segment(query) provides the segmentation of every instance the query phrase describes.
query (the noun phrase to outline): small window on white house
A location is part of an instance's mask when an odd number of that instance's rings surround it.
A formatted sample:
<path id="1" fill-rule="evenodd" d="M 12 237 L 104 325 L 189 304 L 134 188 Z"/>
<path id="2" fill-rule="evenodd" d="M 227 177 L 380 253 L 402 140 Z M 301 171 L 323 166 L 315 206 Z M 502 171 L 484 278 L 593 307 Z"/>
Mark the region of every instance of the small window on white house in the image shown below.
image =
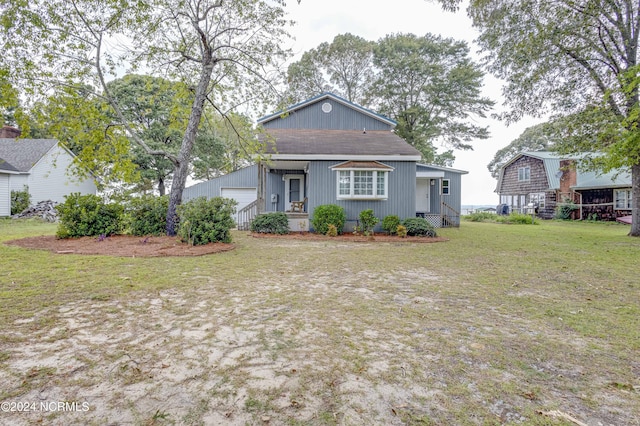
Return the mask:
<path id="1" fill-rule="evenodd" d="M 623 189 L 621 190 L 615 190 L 614 193 L 615 205 L 615 209 L 620 210 L 630 210 L 632 203 L 632 189 Z"/>
<path id="2" fill-rule="evenodd" d="M 530 181 L 530 167 L 520 167 L 522 168 L 518 168 L 518 181 Z"/>
<path id="3" fill-rule="evenodd" d="M 448 179 L 443 179 L 442 182 L 442 195 L 449 195 L 450 191 L 450 180 Z"/>

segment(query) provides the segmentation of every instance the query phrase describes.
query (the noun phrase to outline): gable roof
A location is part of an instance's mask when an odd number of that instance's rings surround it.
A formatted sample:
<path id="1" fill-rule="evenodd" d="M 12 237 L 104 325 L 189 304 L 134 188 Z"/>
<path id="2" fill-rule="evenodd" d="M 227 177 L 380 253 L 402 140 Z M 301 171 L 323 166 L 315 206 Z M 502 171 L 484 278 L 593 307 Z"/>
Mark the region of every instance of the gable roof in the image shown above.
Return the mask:
<path id="1" fill-rule="evenodd" d="M 0 171 L 7 172 L 19 172 L 17 168 L 16 168 L 12 165 L 6 161 L 4 159 L 0 158 Z"/>
<path id="2" fill-rule="evenodd" d="M 390 131 L 370 131 L 303 129 L 269 129 L 265 135 L 261 135 L 261 139 L 266 145 L 266 153 L 271 155 L 272 159 L 340 159 L 344 160 L 355 159 L 384 159 L 388 160 L 393 157 L 399 160 L 410 161 L 418 161 L 421 157 L 420 152 L 394 133 Z"/>
<path id="3" fill-rule="evenodd" d="M 502 166 L 498 180 L 496 191 L 500 188 L 505 168 L 523 156 L 527 156 L 541 160 L 543 163 L 550 191 L 560 189 L 560 160 L 574 160 L 578 161 L 584 157 L 584 155 L 560 155 L 556 153 L 548 151 L 535 151 L 533 152 L 523 152 L 518 154 Z M 603 173 L 595 171 L 582 171 L 577 169 L 577 184 L 571 187 L 574 189 L 583 189 L 612 187 L 631 186 L 631 176 L 628 172 L 614 171 L 607 173 Z"/>
<path id="4" fill-rule="evenodd" d="M 331 99 L 335 101 L 351 108 L 380 121 L 392 127 L 396 126 L 397 122 L 373 111 L 358 105 L 332 93 L 326 92 L 288 107 L 284 110 L 262 117 L 257 120 L 257 124 L 263 124 L 273 120 L 279 118 L 284 114 L 291 113 L 303 108 L 314 103 L 316 103 L 326 99 Z"/>
<path id="5" fill-rule="evenodd" d="M 54 139 L 9 139 L 5 138 L 0 140 L 0 158 L 3 159 L 19 172 L 29 172 L 34 165 L 48 152 L 59 143 Z"/>
<path id="6" fill-rule="evenodd" d="M 371 170 L 375 169 L 380 170 L 393 170 L 394 168 L 385 164 L 381 163 L 377 161 L 348 161 L 335 165 L 331 167 L 332 170 L 351 169 L 360 169 Z"/>

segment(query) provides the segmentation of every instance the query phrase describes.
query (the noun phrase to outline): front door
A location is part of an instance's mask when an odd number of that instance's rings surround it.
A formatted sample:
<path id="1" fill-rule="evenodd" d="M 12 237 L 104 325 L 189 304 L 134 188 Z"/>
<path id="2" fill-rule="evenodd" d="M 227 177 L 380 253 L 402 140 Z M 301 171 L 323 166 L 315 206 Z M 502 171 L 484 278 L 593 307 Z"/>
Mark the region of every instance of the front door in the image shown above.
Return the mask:
<path id="1" fill-rule="evenodd" d="M 304 198 L 304 175 L 285 175 L 285 211 L 290 210 L 291 202 L 294 201 L 302 201 Z"/>
<path id="2" fill-rule="evenodd" d="M 416 179 L 416 212 L 426 213 L 430 213 L 430 183 L 431 179 Z"/>

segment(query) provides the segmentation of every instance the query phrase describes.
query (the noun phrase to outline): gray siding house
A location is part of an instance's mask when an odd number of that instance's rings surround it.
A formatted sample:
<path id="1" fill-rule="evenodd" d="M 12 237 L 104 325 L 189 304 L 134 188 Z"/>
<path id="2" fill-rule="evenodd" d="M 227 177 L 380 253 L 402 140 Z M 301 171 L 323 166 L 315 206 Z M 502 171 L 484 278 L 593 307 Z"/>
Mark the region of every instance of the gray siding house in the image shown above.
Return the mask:
<path id="1" fill-rule="evenodd" d="M 394 121 L 330 93 L 324 93 L 287 109 L 259 119 L 258 123 L 263 130 L 261 137 L 265 153 L 257 164 L 224 176 L 185 189 L 184 200 L 202 196 L 226 196 L 239 200 L 238 224 L 241 229 L 246 228 L 256 213 L 281 211 L 287 213 L 292 231 L 305 231 L 309 229 L 309 219 L 318 205 L 337 204 L 345 209 L 347 216 L 346 231 L 354 226 L 362 209 L 372 209 L 379 219 L 392 214 L 403 218 L 423 216 L 435 226 L 458 226 L 461 198 L 461 176 L 466 171 L 420 164 L 421 154 L 393 132 Z M 303 205 L 300 210 L 293 208 L 296 202 Z"/>
<path id="2" fill-rule="evenodd" d="M 64 202 L 64 196 L 77 191 L 83 194 L 95 194 L 97 189 L 93 178 L 78 178 L 74 173 L 73 154 L 53 139 L 28 139 L 0 138 L 0 216 L 10 216 L 11 202 L 10 195 L 11 191 L 21 191 L 26 187 L 31 195 L 31 205 L 35 204 L 41 201 L 51 200 L 57 202 Z"/>

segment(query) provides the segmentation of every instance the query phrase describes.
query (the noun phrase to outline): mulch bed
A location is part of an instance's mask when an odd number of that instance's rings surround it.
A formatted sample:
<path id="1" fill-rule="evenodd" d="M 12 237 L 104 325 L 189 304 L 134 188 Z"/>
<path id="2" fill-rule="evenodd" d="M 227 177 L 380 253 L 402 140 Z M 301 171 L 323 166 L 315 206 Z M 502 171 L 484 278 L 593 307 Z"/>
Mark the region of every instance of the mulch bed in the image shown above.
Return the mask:
<path id="1" fill-rule="evenodd" d="M 199 256 L 233 250 L 236 245 L 221 243 L 211 243 L 206 245 L 192 246 L 182 242 L 176 237 L 161 236 L 145 237 L 140 237 L 124 235 L 117 235 L 100 240 L 95 237 L 87 237 L 64 239 L 58 239 L 54 236 L 44 236 L 32 237 L 5 242 L 5 244 L 26 248 L 47 250 L 59 254 L 79 254 L 106 255 L 122 257 L 155 257 L 178 256 Z"/>
<path id="2" fill-rule="evenodd" d="M 287 239 L 300 240 L 327 241 L 367 242 L 368 243 L 384 242 L 407 243 L 431 243 L 448 241 L 448 239 L 443 237 L 436 237 L 432 238 L 428 237 L 408 236 L 402 238 L 395 235 L 388 235 L 384 233 L 375 233 L 372 238 L 361 235 L 355 235 L 352 233 L 347 233 L 334 237 L 330 237 L 325 235 L 308 232 L 293 232 L 291 233 L 282 235 L 270 234 L 252 233 L 251 235 L 255 238 Z"/>

